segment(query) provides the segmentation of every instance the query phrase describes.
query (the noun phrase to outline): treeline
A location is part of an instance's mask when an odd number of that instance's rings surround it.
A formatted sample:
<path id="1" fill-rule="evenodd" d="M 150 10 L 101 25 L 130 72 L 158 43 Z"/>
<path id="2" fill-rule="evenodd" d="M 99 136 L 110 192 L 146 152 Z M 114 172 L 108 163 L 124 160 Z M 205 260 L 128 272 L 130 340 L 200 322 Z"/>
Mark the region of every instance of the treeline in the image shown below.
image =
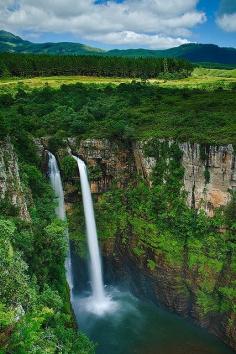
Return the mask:
<path id="1" fill-rule="evenodd" d="M 97 76 L 116 77 L 140 78 L 145 79 L 161 77 L 168 78 L 177 78 L 186 77 L 190 75 L 193 69 L 193 65 L 189 62 L 183 59 L 169 58 L 136 58 L 114 57 L 84 56 L 57 56 L 43 55 L 21 54 L 4 53 L 0 55 L 0 77 L 25 77 L 48 76 L 71 75 Z"/>

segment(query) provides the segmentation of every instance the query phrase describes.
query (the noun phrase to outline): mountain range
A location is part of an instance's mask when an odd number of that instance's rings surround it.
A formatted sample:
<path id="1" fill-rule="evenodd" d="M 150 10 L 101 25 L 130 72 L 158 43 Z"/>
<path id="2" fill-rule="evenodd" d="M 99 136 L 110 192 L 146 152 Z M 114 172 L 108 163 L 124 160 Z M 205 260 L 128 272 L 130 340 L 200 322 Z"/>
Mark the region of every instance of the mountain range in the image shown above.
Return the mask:
<path id="1" fill-rule="evenodd" d="M 51 43 L 52 42 L 44 43 L 34 43 L 22 39 L 22 38 L 4 30 L 0 30 L 0 52 L 23 53 L 43 54 L 60 55 L 99 55 L 114 56 L 137 57 L 169 57 L 184 58 L 196 63 L 214 63 L 230 65 L 236 65 L 236 48 L 230 48 L 220 47 L 213 44 L 203 44 L 191 43 L 182 45 L 178 47 L 164 50 L 132 49 L 120 50 L 122 49 L 116 49 L 108 51 L 78 43 L 67 42 Z"/>

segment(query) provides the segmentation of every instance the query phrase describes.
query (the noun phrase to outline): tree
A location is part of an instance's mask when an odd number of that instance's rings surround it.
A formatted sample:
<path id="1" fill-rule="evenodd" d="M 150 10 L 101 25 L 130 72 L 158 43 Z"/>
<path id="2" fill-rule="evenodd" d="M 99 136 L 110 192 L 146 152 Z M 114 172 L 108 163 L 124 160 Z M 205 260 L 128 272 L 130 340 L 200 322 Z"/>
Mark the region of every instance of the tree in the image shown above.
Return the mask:
<path id="1" fill-rule="evenodd" d="M 1 301 L 8 305 L 28 305 L 30 295 L 28 285 L 28 277 L 26 272 L 28 267 L 24 261 L 23 261 L 19 252 L 13 250 L 11 241 L 13 237 L 16 228 L 14 224 L 8 220 L 0 219 L 0 228 L 1 232 L 0 237 L 0 295 Z"/>
<path id="2" fill-rule="evenodd" d="M 0 60 L 0 77 L 3 78 L 9 77 L 10 75 L 9 71 L 4 61 Z"/>
<path id="3" fill-rule="evenodd" d="M 67 181 L 78 174 L 78 169 L 77 164 L 74 158 L 70 156 L 65 156 L 61 161 L 61 169 L 63 174 L 63 178 Z"/>

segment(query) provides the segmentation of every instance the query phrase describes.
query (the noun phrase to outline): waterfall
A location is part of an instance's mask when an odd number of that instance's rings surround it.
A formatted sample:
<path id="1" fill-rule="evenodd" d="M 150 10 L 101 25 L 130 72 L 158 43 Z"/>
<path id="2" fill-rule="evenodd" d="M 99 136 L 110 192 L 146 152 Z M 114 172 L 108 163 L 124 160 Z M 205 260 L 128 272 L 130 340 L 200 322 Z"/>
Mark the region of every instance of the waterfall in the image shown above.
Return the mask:
<path id="1" fill-rule="evenodd" d="M 89 251 L 90 259 L 90 269 L 91 277 L 92 295 L 97 307 L 103 307 L 107 301 L 104 289 L 103 279 L 102 272 L 101 259 L 99 249 L 95 219 L 92 198 L 87 173 L 87 169 L 85 163 L 79 158 L 74 156 L 77 162 L 80 174 L 80 178 L 81 184 L 82 194 L 84 210 L 86 226 L 88 247 Z"/>
<path id="2" fill-rule="evenodd" d="M 52 153 L 48 152 L 49 159 L 48 168 L 50 180 L 57 201 L 57 205 L 55 211 L 55 212 L 57 216 L 60 220 L 66 221 L 66 217 L 64 201 L 64 194 L 63 189 L 60 172 L 58 166 L 55 156 Z M 65 235 L 67 239 L 68 243 L 68 252 L 67 257 L 65 261 L 66 276 L 67 282 L 70 288 L 71 291 L 72 289 L 72 277 L 71 256 L 69 241 L 69 238 L 68 231 L 66 228 L 66 233 Z"/>
<path id="3" fill-rule="evenodd" d="M 66 230 L 66 237 L 68 241 L 68 254 L 65 262 L 66 276 L 68 284 L 70 288 L 70 295 L 71 301 L 75 314 L 78 312 L 78 306 L 84 308 L 88 311 L 100 316 L 107 312 L 115 311 L 117 309 L 117 305 L 112 300 L 109 294 L 105 293 L 102 274 L 101 260 L 100 256 L 93 205 L 89 182 L 87 175 L 87 171 L 85 163 L 77 157 L 73 157 L 76 159 L 79 168 L 81 185 L 86 226 L 87 239 L 90 258 L 90 268 L 92 292 L 92 296 L 84 298 L 79 298 L 78 294 L 74 293 L 72 271 L 71 252 L 70 248 L 68 230 Z M 49 161 L 48 167 L 50 180 L 57 200 L 57 204 L 55 212 L 59 219 L 66 220 L 66 217 L 64 201 L 64 193 L 60 173 L 55 156 L 48 151 Z"/>

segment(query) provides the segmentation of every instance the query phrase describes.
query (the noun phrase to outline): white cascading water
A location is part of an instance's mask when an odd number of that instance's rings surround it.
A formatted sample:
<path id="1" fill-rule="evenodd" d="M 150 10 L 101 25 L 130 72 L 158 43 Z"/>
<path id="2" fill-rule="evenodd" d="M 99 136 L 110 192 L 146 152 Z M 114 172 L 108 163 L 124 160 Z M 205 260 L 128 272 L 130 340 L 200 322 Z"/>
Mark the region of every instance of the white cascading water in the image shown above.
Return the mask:
<path id="1" fill-rule="evenodd" d="M 58 167 L 57 161 L 55 157 L 52 153 L 48 152 L 49 159 L 48 166 L 49 175 L 51 184 L 56 198 L 57 204 L 55 211 L 55 212 L 57 216 L 60 220 L 66 221 L 66 217 L 64 201 L 64 193 L 61 178 L 60 171 Z M 66 230 L 66 236 L 68 243 L 68 252 L 67 257 L 65 261 L 66 277 L 66 278 L 71 291 L 72 289 L 72 276 L 71 255 L 69 241 L 68 230 Z"/>
<path id="2" fill-rule="evenodd" d="M 102 273 L 101 261 L 99 249 L 95 219 L 92 198 L 91 194 L 90 187 L 87 175 L 87 169 L 85 164 L 82 160 L 75 156 L 76 161 L 77 161 L 80 174 L 80 177 L 82 193 L 83 202 L 85 218 L 87 235 L 88 246 L 89 250 L 91 266 L 91 284 L 94 298 L 100 303 L 105 300 L 105 296 L 103 280 Z"/>
<path id="3" fill-rule="evenodd" d="M 77 162 L 80 174 L 80 178 L 82 194 L 84 210 L 86 226 L 87 240 L 90 258 L 91 288 L 92 286 L 92 296 L 87 304 L 88 310 L 97 314 L 100 315 L 109 310 L 110 311 L 113 304 L 110 298 L 105 293 L 103 281 L 101 261 L 98 242 L 96 225 L 94 213 L 92 197 L 88 178 L 87 173 L 87 169 L 85 164 L 82 160 L 75 156 L 74 157 Z"/>

